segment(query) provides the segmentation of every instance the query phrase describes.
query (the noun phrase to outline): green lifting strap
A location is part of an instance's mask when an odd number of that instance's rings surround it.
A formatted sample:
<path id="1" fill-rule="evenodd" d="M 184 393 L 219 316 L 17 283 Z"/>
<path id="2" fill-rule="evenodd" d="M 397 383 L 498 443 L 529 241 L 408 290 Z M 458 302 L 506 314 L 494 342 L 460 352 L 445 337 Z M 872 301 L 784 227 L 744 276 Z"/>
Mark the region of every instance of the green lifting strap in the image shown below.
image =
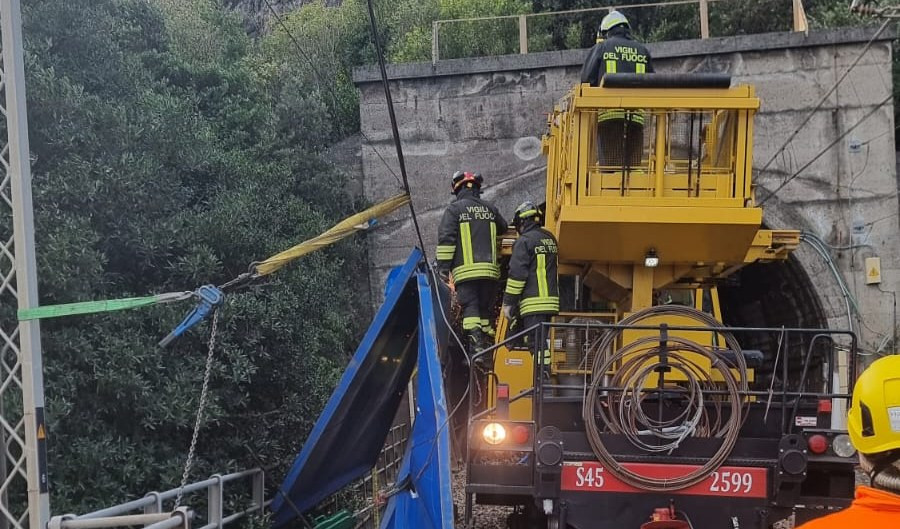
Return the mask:
<path id="1" fill-rule="evenodd" d="M 67 316 L 116 311 L 141 307 L 156 304 L 176 301 L 191 298 L 192 292 L 177 292 L 151 296 L 82 302 L 56 305 L 42 306 L 26 309 L 20 309 L 17 314 L 19 321 L 53 318 Z"/>
<path id="2" fill-rule="evenodd" d="M 313 529 L 353 529 L 356 524 L 356 518 L 349 512 L 345 510 L 342 510 L 331 516 L 322 516 L 316 517 L 313 521 Z"/>

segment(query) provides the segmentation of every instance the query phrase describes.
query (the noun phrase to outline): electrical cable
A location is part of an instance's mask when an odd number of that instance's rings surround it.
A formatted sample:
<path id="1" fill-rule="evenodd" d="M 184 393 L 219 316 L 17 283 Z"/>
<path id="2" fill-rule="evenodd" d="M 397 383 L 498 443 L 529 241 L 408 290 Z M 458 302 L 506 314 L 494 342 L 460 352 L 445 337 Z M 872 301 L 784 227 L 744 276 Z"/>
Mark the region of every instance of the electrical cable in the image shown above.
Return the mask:
<path id="1" fill-rule="evenodd" d="M 298 52 L 298 53 L 310 67 L 319 87 L 324 85 L 329 93 L 332 103 L 333 108 L 337 111 L 337 96 L 332 83 L 324 82 L 324 78 L 316 63 L 303 48 L 300 44 L 298 40 L 286 24 L 283 19 L 270 3 L 270 0 L 264 0 L 265 4 Z M 395 179 L 399 185 L 408 191 L 408 186 L 405 186 L 398 175 L 374 146 L 374 142 L 360 129 L 359 134 L 369 143 L 376 155 Z M 345 131 L 341 120 L 335 118 L 334 121 L 338 126 L 340 137 L 345 136 Z"/>
<path id="2" fill-rule="evenodd" d="M 376 21 L 372 1 L 368 0 L 369 18 L 386 97 L 392 129 L 392 133 L 398 157 L 402 182 L 400 182 L 407 194 L 411 195 L 398 127 L 385 66 L 382 47 L 378 37 Z M 314 63 L 268 0 L 264 0 L 267 6 L 299 53 L 310 66 L 320 85 L 323 84 L 321 74 Z M 458 401 L 448 413 L 447 418 L 429 441 L 434 445 L 425 464 L 416 479 L 420 477 L 432 457 L 440 434 L 464 403 L 468 397 L 470 390 L 467 377 L 466 387 Z M 455 331 L 444 309 L 443 304 L 439 302 L 438 306 L 443 320 L 449 332 L 464 355 L 468 356 L 463 342 Z M 412 200 L 410 200 L 409 207 L 418 242 L 424 253 L 425 247 L 420 227 Z M 431 277 L 432 283 L 436 288 L 441 283 L 433 267 L 426 259 L 424 263 Z M 335 108 L 337 108 L 336 97 L 333 89 L 328 83 L 324 83 L 331 94 Z M 375 152 L 396 179 L 396 174 L 376 149 Z M 361 135 L 371 143 L 369 139 L 360 131 Z"/>
<path id="3" fill-rule="evenodd" d="M 332 107 L 336 113 L 338 108 L 337 97 L 331 83 L 323 82 L 324 77 L 319 70 L 317 64 L 310 58 L 297 39 L 290 30 L 280 15 L 274 8 L 269 0 L 263 0 L 269 10 L 300 54 L 310 66 L 316 79 L 319 89 L 324 85 L 330 94 L 332 101 Z M 339 129 L 339 133 L 343 136 L 344 132 L 343 125 L 339 119 L 335 119 Z"/>
<path id="4" fill-rule="evenodd" d="M 893 94 L 891 94 L 879 103 L 867 113 L 858 121 L 842 133 L 811 159 L 802 166 L 767 195 L 765 198 L 758 202 L 757 206 L 761 206 L 776 194 L 789 183 L 819 159 L 848 135 L 885 105 L 893 99 Z"/>
<path id="5" fill-rule="evenodd" d="M 858 304 L 849 289 L 841 274 L 837 268 L 831 256 L 828 252 L 824 241 L 815 234 L 808 232 L 802 232 L 800 236 L 800 241 L 809 244 L 823 259 L 828 267 L 831 271 L 845 300 L 849 330 L 853 333 L 853 314 L 859 314 Z"/>
<path id="6" fill-rule="evenodd" d="M 383 51 L 378 32 L 376 19 L 372 0 L 367 0 L 367 5 L 371 30 L 386 100 L 391 127 L 397 154 L 400 173 L 405 190 L 411 196 L 410 189 L 400 136 L 386 69 Z M 467 398 L 471 388 L 468 382 L 462 396 L 451 411 L 449 411 L 445 420 L 435 433 L 429 455 L 416 477 L 417 481 L 427 468 L 434 453 L 440 434 Z M 414 227 L 420 247 L 424 253 L 425 246 L 413 201 L 410 200 L 409 207 Z M 456 333 L 445 312 L 442 303 L 438 303 L 444 321 L 464 355 L 466 350 L 462 341 Z M 425 259 L 425 265 L 430 274 L 435 288 L 440 282 L 432 265 Z M 469 362 L 469 369 L 473 368 L 472 362 Z"/>
<path id="7" fill-rule="evenodd" d="M 764 172 L 771 164 L 784 150 L 799 133 L 810 121 L 814 115 L 824 104 L 859 62 L 877 38 L 882 34 L 889 24 L 890 20 L 886 20 L 869 40 L 853 62 L 825 95 L 820 100 L 816 106 L 809 113 L 803 121 L 792 133 L 782 145 L 770 158 L 761 169 L 757 171 L 757 174 Z"/>
<path id="8" fill-rule="evenodd" d="M 591 384 L 587 391 L 582 414 L 589 443 L 598 459 L 610 473 L 631 486 L 650 491 L 669 491 L 682 489 L 702 481 L 723 464 L 733 449 L 747 415 L 746 408 L 750 403 L 743 396 L 749 388 L 747 364 L 737 340 L 731 333 L 720 330 L 723 325 L 709 315 L 691 307 L 665 305 L 648 308 L 632 315 L 620 322 L 621 328 L 609 330 L 590 346 L 594 356 Z M 624 435 L 633 446 L 647 452 L 673 452 L 688 437 L 722 438 L 722 443 L 714 455 L 701 467 L 680 477 L 664 479 L 643 475 L 624 466 L 607 449 L 602 438 L 604 432 Z M 667 317 L 690 318 L 721 337 L 735 358 L 733 364 L 717 351 L 680 336 L 649 336 L 638 339 L 613 352 L 612 346 L 621 338 L 624 327 L 638 325 L 645 319 L 659 320 Z M 655 394 L 661 407 L 666 394 L 679 394 L 684 411 L 667 419 L 649 417 L 643 408 L 649 396 Z M 666 371 L 677 371 L 688 386 L 664 386 L 659 377 L 656 390 L 646 388 L 652 377 Z M 723 381 L 728 391 L 727 414 L 721 398 L 706 399 L 703 391 L 718 388 Z M 656 445 L 649 443 L 640 436 L 653 436 L 657 441 Z M 713 404 L 714 418 L 708 410 L 708 404 Z M 615 390 L 599 390 L 602 384 Z"/>

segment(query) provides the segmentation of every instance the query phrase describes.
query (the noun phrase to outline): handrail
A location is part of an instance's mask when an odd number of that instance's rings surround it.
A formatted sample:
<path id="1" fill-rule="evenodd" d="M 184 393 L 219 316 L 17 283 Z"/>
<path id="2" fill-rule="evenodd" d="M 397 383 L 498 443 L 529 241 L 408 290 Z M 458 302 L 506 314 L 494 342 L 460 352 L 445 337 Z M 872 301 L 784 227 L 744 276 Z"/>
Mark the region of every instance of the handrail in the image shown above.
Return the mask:
<path id="1" fill-rule="evenodd" d="M 260 467 L 221 475 L 214 475 L 204 480 L 188 484 L 182 490 L 178 487 L 161 492 L 149 492 L 142 498 L 80 515 L 69 514 L 53 517 L 48 525 L 48 529 L 94 529 L 138 525 L 145 525 L 145 529 L 173 529 L 177 527 L 189 527 L 193 512 L 183 507 L 170 512 L 164 509 L 163 502 L 175 500 L 179 493 L 188 494 L 205 490 L 208 498 L 206 520 L 207 524 L 197 529 L 220 529 L 227 524 L 255 512 L 261 513 L 272 500 L 265 500 L 265 473 Z M 251 479 L 250 490 L 249 507 L 229 514 L 224 513 L 224 500 L 225 484 L 247 478 Z M 142 509 L 141 515 L 131 513 Z"/>
<path id="2" fill-rule="evenodd" d="M 508 15 L 486 16 L 436 20 L 432 22 L 432 62 L 436 63 L 440 58 L 439 40 L 440 26 L 449 24 L 477 22 L 491 20 L 507 20 L 518 19 L 519 39 L 519 54 L 528 54 L 528 40 L 527 21 L 531 18 L 606 11 L 612 11 L 618 9 L 633 9 L 697 4 L 701 39 L 709 39 L 709 4 L 724 0 L 669 0 L 639 4 L 621 4 L 596 7 L 533 13 L 527 13 Z M 802 0 L 792 0 L 792 30 L 796 32 L 808 32 L 808 25 Z"/>

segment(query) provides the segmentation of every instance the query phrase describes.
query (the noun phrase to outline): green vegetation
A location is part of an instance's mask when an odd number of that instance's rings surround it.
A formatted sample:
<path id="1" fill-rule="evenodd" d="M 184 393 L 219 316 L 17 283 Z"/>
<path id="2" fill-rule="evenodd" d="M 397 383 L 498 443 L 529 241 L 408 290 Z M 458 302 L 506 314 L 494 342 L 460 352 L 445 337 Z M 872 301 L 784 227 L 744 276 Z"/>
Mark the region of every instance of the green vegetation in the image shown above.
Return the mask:
<path id="1" fill-rule="evenodd" d="M 221 283 L 246 270 L 247 264 L 316 234 L 359 207 L 344 191 L 347 178 L 327 162 L 326 148 L 358 131 L 358 96 L 350 78 L 353 67 L 374 61 L 364 0 L 345 0 L 336 8 L 317 0 L 285 14 L 282 25 L 271 19 L 262 37 L 248 37 L 238 16 L 223 8 L 220 0 L 32 0 L 24 3 L 28 88 L 41 300 L 46 304 L 123 297 L 192 289 L 204 283 Z M 206 322 L 164 351 L 155 346 L 191 307 L 186 303 L 135 311 L 46 321 L 43 325 L 54 512 L 83 512 L 179 482 L 198 400 L 210 325 Z M 361 238 L 308 257 L 260 286 L 230 297 L 221 315 L 210 407 L 200 439 L 194 477 L 256 465 L 253 454 L 276 468 L 272 478 L 279 479 L 315 420 L 355 344 L 368 307 L 359 278 L 366 277 Z M 590 0 L 378 0 L 377 7 L 389 61 L 430 61 L 433 20 L 530 13 L 595 5 Z M 518 50 L 518 22 L 514 19 L 442 26 L 440 42 L 442 58 L 512 53 Z M 728 1 L 713 5 L 713 34 L 785 30 L 791 22 L 782 0 Z M 537 18 L 528 23 L 532 51 L 590 46 L 600 14 Z M 635 10 L 635 31 L 647 40 L 692 38 L 698 33 L 694 6 Z M 858 22 L 846 13 L 846 0 L 806 0 L 811 21 L 819 27 Z M 10 307 L 0 307 L 3 320 L 14 317 Z"/>
<path id="2" fill-rule="evenodd" d="M 28 88 L 41 300 L 46 304 L 190 290 L 204 283 L 221 283 L 246 270 L 248 264 L 317 234 L 359 207 L 345 194 L 345 177 L 317 154 L 340 135 L 327 127 L 336 108 L 322 105 L 307 76 L 283 63 L 271 63 L 244 32 L 239 19 L 210 0 L 172 0 L 150 3 L 140 0 L 25 1 L 24 6 Z M 208 322 L 163 351 L 155 345 L 191 308 L 190 302 L 127 312 L 45 321 L 43 328 L 54 512 L 82 512 L 178 483 L 191 434 L 207 348 Z M 367 306 L 358 295 L 367 288 L 347 279 L 365 277 L 361 238 L 303 259 L 262 286 L 231 297 L 222 311 L 209 408 L 200 439 L 194 477 L 256 465 L 251 452 L 283 469 L 306 436 L 354 346 Z M 15 317 L 5 306 L 2 319 Z"/>

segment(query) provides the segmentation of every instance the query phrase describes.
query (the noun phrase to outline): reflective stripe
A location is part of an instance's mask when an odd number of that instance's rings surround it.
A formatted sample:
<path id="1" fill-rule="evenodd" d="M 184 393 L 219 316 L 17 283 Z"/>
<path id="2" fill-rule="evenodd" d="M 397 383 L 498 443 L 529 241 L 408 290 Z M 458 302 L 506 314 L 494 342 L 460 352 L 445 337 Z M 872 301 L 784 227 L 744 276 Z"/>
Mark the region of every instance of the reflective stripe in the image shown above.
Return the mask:
<path id="1" fill-rule="evenodd" d="M 628 119 L 633 122 L 641 124 L 644 124 L 645 120 L 643 113 L 639 111 L 610 110 L 609 110 L 608 111 L 602 112 L 598 114 L 598 122 L 614 119 Z"/>
<path id="2" fill-rule="evenodd" d="M 547 296 L 549 297 L 533 297 L 522 300 L 519 305 L 521 314 L 525 315 L 533 313 L 559 313 L 559 297 Z"/>
<path id="3" fill-rule="evenodd" d="M 604 73 L 617 73 L 617 62 L 614 60 L 607 60 L 606 63 L 606 72 Z"/>
<path id="4" fill-rule="evenodd" d="M 533 314 L 558 314 L 559 310 L 559 305 L 547 304 L 549 305 L 537 305 L 526 307 L 522 307 L 518 310 L 522 316 L 527 316 Z"/>
<path id="5" fill-rule="evenodd" d="M 547 283 L 546 256 L 545 254 L 537 254 L 537 268 L 536 272 L 538 285 L 538 297 L 545 298 L 549 295 Z"/>
<path id="6" fill-rule="evenodd" d="M 646 72 L 646 64 L 642 63 L 636 63 L 635 66 L 637 75 L 638 74 L 645 74 Z"/>
<path id="7" fill-rule="evenodd" d="M 456 249 L 455 245 L 438 245 L 436 251 L 436 259 L 442 261 L 451 260 L 454 258 Z"/>
<path id="8" fill-rule="evenodd" d="M 505 292 L 511 295 L 519 295 L 523 292 L 526 282 L 523 280 L 518 280 L 510 278 L 507 281 Z"/>
<path id="9" fill-rule="evenodd" d="M 473 317 L 467 317 L 463 318 L 462 324 L 463 330 L 470 330 L 480 328 L 480 319 L 477 315 Z"/>
<path id="10" fill-rule="evenodd" d="M 490 222 L 491 239 L 490 239 L 492 254 L 492 258 L 491 262 L 496 265 L 497 261 L 497 227 L 495 222 Z"/>
<path id="11" fill-rule="evenodd" d="M 499 279 L 500 275 L 499 266 L 489 263 L 475 263 L 471 264 L 466 264 L 455 267 L 452 272 L 455 281 L 461 281 L 484 278 L 491 279 Z"/>
<path id="12" fill-rule="evenodd" d="M 543 365 L 547 365 L 551 364 L 552 356 L 551 352 L 549 349 L 545 349 L 542 351 L 541 360 L 541 364 Z"/>
<path id="13" fill-rule="evenodd" d="M 468 222 L 460 223 L 460 239 L 463 256 L 463 263 L 467 265 L 473 263 L 473 256 L 471 232 L 470 226 Z"/>
<path id="14" fill-rule="evenodd" d="M 521 218 L 527 218 L 538 214 L 537 210 L 533 209 L 530 209 L 525 211 L 519 212 L 517 212 L 518 217 Z"/>

